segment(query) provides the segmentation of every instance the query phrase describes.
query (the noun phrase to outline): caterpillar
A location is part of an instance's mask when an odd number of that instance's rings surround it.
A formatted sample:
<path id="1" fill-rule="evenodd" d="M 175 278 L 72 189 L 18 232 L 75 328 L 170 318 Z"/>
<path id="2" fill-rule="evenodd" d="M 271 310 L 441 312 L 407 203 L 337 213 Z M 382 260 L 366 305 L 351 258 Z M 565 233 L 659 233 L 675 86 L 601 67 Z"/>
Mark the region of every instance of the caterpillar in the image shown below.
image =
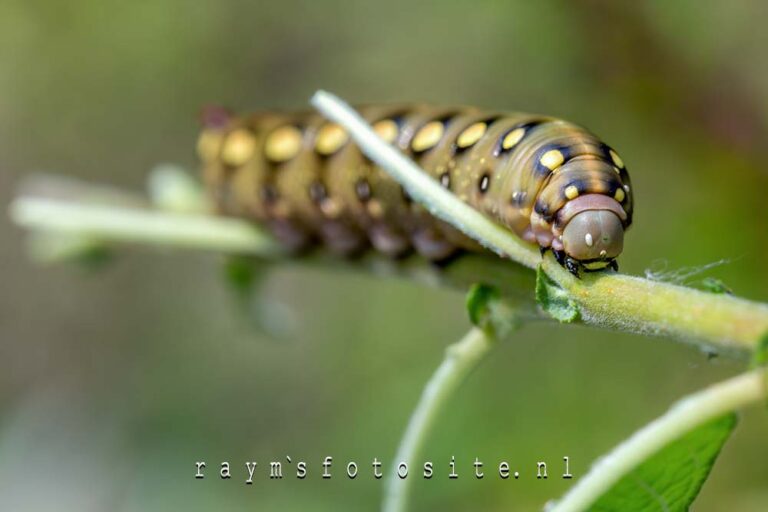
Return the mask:
<path id="1" fill-rule="evenodd" d="M 463 200 L 544 251 L 551 249 L 557 260 L 572 273 L 618 267 L 615 259 L 623 249 L 624 232 L 632 222 L 633 198 L 628 171 L 618 154 L 586 129 L 558 118 L 519 113 L 495 113 L 467 107 L 456 108 L 421 105 L 413 106 L 365 106 L 358 110 L 384 140 L 399 147 L 441 184 Z M 478 244 L 449 225 L 431 216 L 421 205 L 415 204 L 395 181 L 362 154 L 342 127 L 315 113 L 288 113 L 268 112 L 239 116 L 214 106 L 203 112 L 203 128 L 197 144 L 205 184 L 219 213 L 247 218 L 266 226 L 282 244 L 294 251 L 317 242 L 340 254 L 352 255 L 369 247 L 395 258 L 413 250 L 433 261 L 444 260 L 459 250 L 481 251 Z"/>

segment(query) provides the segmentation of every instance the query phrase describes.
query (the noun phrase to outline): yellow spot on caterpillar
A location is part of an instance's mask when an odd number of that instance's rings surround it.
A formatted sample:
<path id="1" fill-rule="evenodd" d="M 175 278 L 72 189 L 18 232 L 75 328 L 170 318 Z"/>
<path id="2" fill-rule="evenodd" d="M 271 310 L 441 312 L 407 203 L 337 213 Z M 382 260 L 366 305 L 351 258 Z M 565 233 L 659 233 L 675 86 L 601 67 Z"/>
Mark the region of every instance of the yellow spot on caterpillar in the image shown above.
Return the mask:
<path id="1" fill-rule="evenodd" d="M 508 150 L 510 149 L 520 142 L 525 134 L 525 128 L 517 128 L 505 136 L 502 142 L 502 150 Z"/>
<path id="2" fill-rule="evenodd" d="M 563 163 L 564 157 L 561 151 L 554 149 L 548 151 L 542 155 L 540 159 L 540 163 L 545 167 L 551 170 L 555 169 Z"/>
<path id="3" fill-rule="evenodd" d="M 332 218 L 337 218 L 340 214 L 342 210 L 342 205 L 337 201 L 331 198 L 327 198 L 321 202 L 320 206 L 321 210 L 327 217 Z"/>
<path id="4" fill-rule="evenodd" d="M 477 143 L 485 133 L 487 129 L 487 124 L 483 122 L 478 122 L 471 125 L 462 132 L 459 135 L 456 142 L 457 146 L 462 149 L 467 148 Z"/>
<path id="5" fill-rule="evenodd" d="M 438 144 L 444 133 L 444 126 L 442 122 L 438 121 L 432 121 L 423 126 L 416 134 L 413 139 L 411 145 L 412 150 L 416 152 L 423 152 L 433 147 Z"/>
<path id="6" fill-rule="evenodd" d="M 622 160 L 619 156 L 615 151 L 611 149 L 609 152 L 611 158 L 616 166 L 620 169 L 624 167 L 624 164 Z"/>
<path id="7" fill-rule="evenodd" d="M 578 188 L 574 185 L 569 185 L 565 190 L 565 195 L 568 199 L 572 199 L 576 198 L 579 194 Z"/>
<path id="8" fill-rule="evenodd" d="M 372 127 L 375 132 L 383 139 L 387 142 L 391 143 L 395 141 L 398 135 L 399 131 L 398 125 L 394 121 L 389 119 L 385 119 L 377 122 Z"/>
<path id="9" fill-rule="evenodd" d="M 331 155 L 337 151 L 348 141 L 349 137 L 346 131 L 339 125 L 335 123 L 327 123 L 319 131 L 317 135 L 315 149 L 322 155 Z"/>
<path id="10" fill-rule="evenodd" d="M 211 161 L 217 159 L 222 143 L 222 135 L 218 132 L 210 130 L 206 130 L 201 133 L 197 143 L 197 152 L 202 161 Z"/>
<path id="11" fill-rule="evenodd" d="M 585 242 L 588 247 L 592 247 L 593 245 L 593 238 L 590 232 L 585 235 Z"/>
<path id="12" fill-rule="evenodd" d="M 290 216 L 291 210 L 289 205 L 287 201 L 279 200 L 273 204 L 271 208 L 271 215 L 280 218 L 287 218 Z"/>
<path id="13" fill-rule="evenodd" d="M 383 206 L 379 200 L 375 199 L 372 199 L 366 203 L 366 207 L 369 215 L 375 218 L 380 218 L 384 215 L 384 210 Z"/>
<path id="14" fill-rule="evenodd" d="M 622 202 L 625 198 L 625 193 L 623 189 L 621 188 L 617 188 L 614 196 L 617 201 Z"/>
<path id="15" fill-rule="evenodd" d="M 284 162 L 296 156 L 301 148 L 302 134 L 300 130 L 294 126 L 289 125 L 278 128 L 271 132 L 268 137 L 265 144 L 265 154 L 268 159 L 275 162 Z"/>
<path id="16" fill-rule="evenodd" d="M 232 166 L 239 166 L 245 164 L 252 156 L 256 148 L 256 139 L 253 133 L 246 129 L 237 129 L 229 134 L 224 142 L 221 152 L 221 157 L 225 164 Z"/>

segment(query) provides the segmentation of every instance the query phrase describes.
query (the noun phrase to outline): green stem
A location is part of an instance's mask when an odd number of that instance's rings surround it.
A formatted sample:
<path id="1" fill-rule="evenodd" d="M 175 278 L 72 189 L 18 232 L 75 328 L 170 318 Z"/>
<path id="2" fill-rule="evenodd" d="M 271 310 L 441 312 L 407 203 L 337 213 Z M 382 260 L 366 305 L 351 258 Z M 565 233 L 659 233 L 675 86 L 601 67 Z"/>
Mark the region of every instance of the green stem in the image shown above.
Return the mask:
<path id="1" fill-rule="evenodd" d="M 53 199 L 29 197 L 20 197 L 12 202 L 9 209 L 11 217 L 16 223 L 29 229 L 80 237 L 98 242 L 139 242 L 158 245 L 205 249 L 263 255 L 274 255 L 282 250 L 271 237 L 249 224 L 235 219 L 218 218 L 206 215 L 163 213 L 132 208 L 123 208 Z"/>
<path id="2" fill-rule="evenodd" d="M 595 326 L 657 336 L 665 336 L 685 341 L 702 342 L 710 348 L 738 352 L 754 350 L 758 342 L 768 331 L 768 305 L 724 294 L 718 294 L 632 276 L 614 274 L 585 276 L 582 280 L 576 280 L 552 259 L 546 258 L 544 265 L 545 272 L 568 291 L 572 300 L 577 304 L 583 322 Z"/>
<path id="3" fill-rule="evenodd" d="M 489 338 L 484 331 L 478 328 L 473 328 L 458 342 L 448 347 L 444 359 L 428 382 L 410 419 L 395 458 L 396 465 L 405 462 L 411 468 L 421 452 L 428 434 L 440 413 L 454 392 L 490 351 L 495 344 L 493 339 Z M 417 479 L 412 476 L 402 479 L 393 471 L 386 484 L 385 493 L 382 509 L 385 512 L 402 512 L 406 509 L 411 483 Z"/>
<path id="4" fill-rule="evenodd" d="M 548 512 L 576 512 L 586 510 L 623 477 L 670 443 L 680 438 L 697 427 L 728 412 L 734 411 L 766 399 L 766 369 L 759 369 L 724 381 L 680 400 L 666 413 L 637 432 L 596 463 L 587 475 L 577 482 L 554 507 L 548 508 Z"/>
<path id="5" fill-rule="evenodd" d="M 543 269 L 552 280 L 565 291 L 580 314 L 580 320 L 591 325 L 640 333 L 668 336 L 688 341 L 697 341 L 722 350 L 738 352 L 753 350 L 759 340 L 768 330 L 768 305 L 727 296 L 702 292 L 679 286 L 605 272 L 576 279 L 554 262 L 551 256 L 543 260 Z M 536 267 L 542 260 L 534 246 L 524 242 L 511 232 L 472 208 L 440 185 L 403 154 L 380 138 L 358 113 L 340 99 L 320 90 L 312 97 L 312 103 L 328 118 L 344 126 L 364 153 L 384 169 L 407 190 L 412 197 L 426 206 L 431 213 L 451 224 L 482 244 L 527 267 Z"/>

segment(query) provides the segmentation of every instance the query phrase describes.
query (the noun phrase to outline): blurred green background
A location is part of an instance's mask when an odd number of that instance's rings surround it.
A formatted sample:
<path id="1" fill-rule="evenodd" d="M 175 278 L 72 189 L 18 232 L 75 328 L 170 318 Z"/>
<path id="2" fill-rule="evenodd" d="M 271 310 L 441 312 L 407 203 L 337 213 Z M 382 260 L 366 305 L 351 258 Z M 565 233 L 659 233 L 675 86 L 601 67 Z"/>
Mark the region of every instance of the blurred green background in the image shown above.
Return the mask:
<path id="1" fill-rule="evenodd" d="M 768 140 L 768 5 L 764 2 L 429 1 L 116 2 L 4 0 L 0 5 L 0 200 L 7 206 L 19 181 L 33 171 L 47 171 L 139 191 L 151 166 L 167 160 L 195 168 L 194 145 L 200 106 L 217 102 L 238 109 L 303 108 L 314 89 L 325 88 L 355 102 L 420 101 L 547 113 L 585 124 L 619 150 L 632 175 L 638 209 L 620 264 L 629 273 L 697 266 L 725 259 L 729 262 L 686 281 L 694 284 L 706 275 L 722 278 L 739 296 L 768 301 L 765 147 Z M 99 273 L 68 265 L 41 267 L 28 259 L 21 234 L 5 217 L 0 223 L 0 507 L 4 510 L 370 510 L 378 507 L 382 483 L 370 477 L 370 461 L 377 456 L 391 471 L 396 444 L 423 386 L 447 346 L 468 328 L 460 293 L 356 274 L 334 274 L 293 266 L 270 267 L 263 294 L 244 308 L 223 278 L 221 257 L 193 252 L 128 250 Z M 458 393 L 428 444 L 426 456 L 440 470 L 430 482 L 417 477 L 415 499 L 418 510 L 535 510 L 563 493 L 570 483 L 557 477 L 562 455 L 570 456 L 572 473 L 581 477 L 593 461 L 682 395 L 740 371 L 744 362 L 708 358 L 697 349 L 663 340 L 548 324 L 528 326 L 496 352 Z M 747 410 L 694 507 L 698 511 L 768 509 L 768 416 L 764 410 Z M 309 478 L 269 481 L 265 466 L 288 455 L 309 462 Z M 282 338 L 255 329 L 258 303 L 292 333 Z M 520 480 L 503 481 L 492 475 L 500 459 L 523 472 Z M 544 482 L 533 478 L 536 460 L 550 461 L 552 477 Z M 326 454 L 334 457 L 334 479 L 322 481 L 319 466 Z M 471 477 L 473 457 L 484 459 L 488 476 L 480 482 Z M 245 486 L 244 462 L 259 461 L 255 485 Z M 232 462 L 233 479 L 220 481 L 215 472 L 220 461 Z M 350 459 L 361 465 L 361 476 L 350 482 L 342 472 Z M 455 454 L 462 477 L 449 482 L 446 462 Z M 208 461 L 208 479 L 194 480 L 194 461 Z"/>

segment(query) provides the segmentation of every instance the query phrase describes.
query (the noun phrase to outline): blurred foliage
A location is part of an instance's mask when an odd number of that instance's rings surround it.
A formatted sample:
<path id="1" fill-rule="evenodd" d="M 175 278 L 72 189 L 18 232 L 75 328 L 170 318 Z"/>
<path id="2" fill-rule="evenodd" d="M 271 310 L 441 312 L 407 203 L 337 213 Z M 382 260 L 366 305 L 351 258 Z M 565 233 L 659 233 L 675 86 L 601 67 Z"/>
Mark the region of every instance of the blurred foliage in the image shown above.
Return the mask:
<path id="1" fill-rule="evenodd" d="M 6 0 L 0 4 L 0 198 L 7 204 L 20 177 L 41 169 L 138 190 L 158 161 L 193 166 L 198 113 L 203 105 L 217 102 L 238 109 L 305 108 L 309 95 L 320 86 L 355 102 L 416 101 L 465 104 L 559 115 L 588 126 L 618 149 L 631 172 L 639 209 L 621 261 L 623 271 L 639 274 L 660 260 L 673 269 L 730 261 L 688 281 L 718 278 L 739 295 L 768 301 L 766 192 L 768 176 L 762 157 L 768 133 L 768 33 L 763 29 L 768 3 L 748 2 L 479 1 L 236 1 L 72 2 Z M 0 496 L 2 509 L 239 509 L 354 510 L 375 508 L 382 486 L 362 470 L 377 456 L 388 469 L 408 416 L 444 349 L 468 328 L 461 295 L 395 281 L 277 266 L 260 279 L 258 308 L 271 301 L 293 308 L 295 338 L 278 340 L 256 332 L 213 257 L 187 253 L 129 252 L 102 272 L 86 274 L 71 267 L 38 268 L 28 261 L 19 233 L 5 219 L 0 225 L 3 291 L 0 295 Z M 525 327 L 467 382 L 427 447 L 427 457 L 442 469 L 455 454 L 463 477 L 450 482 L 444 474 L 415 484 L 417 506 L 443 509 L 530 510 L 563 493 L 571 481 L 532 478 L 538 459 L 556 464 L 567 454 L 577 478 L 594 460 L 681 395 L 737 371 L 743 364 L 714 359 L 685 346 L 626 335 L 542 324 Z M 768 503 L 765 411 L 750 411 L 728 444 L 696 504 L 697 510 L 765 510 Z M 245 460 L 268 461 L 288 456 L 309 461 L 309 479 L 243 483 Z M 519 481 L 470 477 L 475 456 L 491 468 L 504 459 L 523 474 Z M 326 455 L 334 456 L 335 479 L 322 481 L 317 468 Z M 240 468 L 229 482 L 213 477 L 223 459 Z M 352 482 L 342 475 L 347 461 L 358 461 L 362 475 Z M 194 480 L 194 461 L 206 459 L 210 477 Z"/>

